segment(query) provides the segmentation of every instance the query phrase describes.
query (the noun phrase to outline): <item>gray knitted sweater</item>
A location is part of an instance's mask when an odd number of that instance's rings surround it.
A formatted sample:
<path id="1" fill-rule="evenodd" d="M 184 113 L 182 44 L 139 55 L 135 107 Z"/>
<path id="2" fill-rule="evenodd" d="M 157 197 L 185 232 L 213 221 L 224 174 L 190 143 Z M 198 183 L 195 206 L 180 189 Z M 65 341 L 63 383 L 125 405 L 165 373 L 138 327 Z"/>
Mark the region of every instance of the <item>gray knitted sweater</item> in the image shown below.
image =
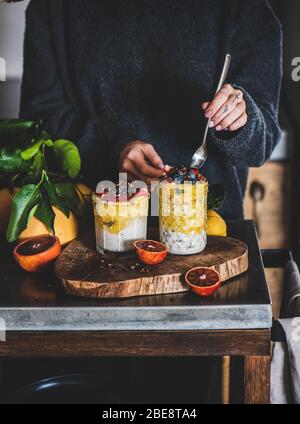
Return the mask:
<path id="1" fill-rule="evenodd" d="M 242 216 L 242 203 L 249 166 L 259 166 L 269 158 L 279 137 L 278 118 L 278 102 L 281 79 L 281 35 L 280 26 L 267 2 L 262 0 L 32 0 L 28 8 L 24 58 L 24 72 L 20 115 L 25 118 L 43 118 L 48 129 L 55 137 L 65 137 L 76 141 L 83 158 L 83 171 L 92 183 L 112 177 L 116 170 L 120 151 L 128 142 L 139 139 L 153 144 L 165 163 L 171 165 L 188 164 L 202 137 L 205 121 L 200 104 L 212 98 L 226 52 L 231 53 L 233 59 L 228 81 L 244 90 L 249 118 L 247 125 L 235 133 L 210 131 L 208 161 L 202 169 L 210 183 L 224 183 L 228 193 L 221 211 L 225 217 L 238 218 Z"/>

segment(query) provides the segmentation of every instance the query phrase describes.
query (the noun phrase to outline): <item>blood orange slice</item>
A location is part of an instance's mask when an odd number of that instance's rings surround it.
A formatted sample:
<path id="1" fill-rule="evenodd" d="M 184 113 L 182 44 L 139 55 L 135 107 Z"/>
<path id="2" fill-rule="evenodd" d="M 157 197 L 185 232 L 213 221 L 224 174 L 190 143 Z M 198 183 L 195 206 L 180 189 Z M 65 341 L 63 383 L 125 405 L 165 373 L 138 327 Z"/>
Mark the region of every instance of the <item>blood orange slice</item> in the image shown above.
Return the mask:
<path id="1" fill-rule="evenodd" d="M 211 295 L 219 288 L 221 283 L 220 280 L 220 275 L 214 269 L 200 267 L 196 267 L 188 271 L 185 276 L 185 280 L 188 285 L 192 291 L 199 295 L 203 296 L 207 296 Z"/>
<path id="2" fill-rule="evenodd" d="M 60 255 L 61 251 L 61 246 L 59 240 L 56 236 L 48 235 L 43 235 L 41 236 L 33 237 L 26 240 L 16 246 L 13 253 L 16 260 L 19 265 L 25 270 L 29 272 L 37 272 L 41 270 L 54 260 Z"/>

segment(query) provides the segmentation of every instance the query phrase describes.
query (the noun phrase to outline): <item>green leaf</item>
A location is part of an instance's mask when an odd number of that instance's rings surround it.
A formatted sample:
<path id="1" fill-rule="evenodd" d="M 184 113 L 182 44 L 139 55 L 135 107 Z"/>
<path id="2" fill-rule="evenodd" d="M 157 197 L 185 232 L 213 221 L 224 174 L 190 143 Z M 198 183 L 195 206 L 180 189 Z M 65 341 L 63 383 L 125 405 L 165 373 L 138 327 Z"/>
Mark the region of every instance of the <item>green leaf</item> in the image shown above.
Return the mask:
<path id="1" fill-rule="evenodd" d="M 54 142 L 53 146 L 53 150 L 57 160 L 61 167 L 62 171 L 66 172 L 68 176 L 72 179 L 76 178 L 80 171 L 81 167 L 81 160 L 79 152 L 75 144 L 70 141 L 61 139 Z"/>
<path id="2" fill-rule="evenodd" d="M 4 148 L 0 149 L 0 173 L 8 174 L 11 173 L 17 173 L 25 171 L 26 169 L 30 167 L 31 163 L 27 161 L 24 161 L 20 153 L 20 149 L 15 149 L 17 150 L 11 151 L 7 148 Z"/>
<path id="3" fill-rule="evenodd" d="M 78 193 L 74 184 L 70 182 L 71 183 L 59 183 L 55 184 L 56 189 L 60 197 L 64 199 L 68 206 L 74 213 L 79 214 L 80 197 L 79 197 Z"/>
<path id="4" fill-rule="evenodd" d="M 27 220 L 27 227 L 30 221 L 34 215 L 38 206 L 38 204 L 34 206 L 29 213 Z"/>
<path id="5" fill-rule="evenodd" d="M 47 138 L 46 140 L 42 138 L 40 138 L 29 146 L 29 147 L 21 152 L 21 155 L 24 160 L 29 160 L 35 156 L 40 150 L 43 145 L 45 145 L 49 147 L 53 147 L 53 143 L 51 139 Z"/>
<path id="6" fill-rule="evenodd" d="M 35 122 L 30 120 L 14 119 L 9 120 L 0 120 L 0 146 L 20 147 L 25 145 L 29 143 L 31 138 L 37 137 L 41 129 L 41 122 Z"/>
<path id="7" fill-rule="evenodd" d="M 47 193 L 49 197 L 51 204 L 59 209 L 69 218 L 70 214 L 70 210 L 68 206 L 62 197 L 59 196 L 55 186 L 56 185 L 52 184 L 48 177 L 48 176 L 44 170 L 43 176 L 44 180 L 43 183 L 43 187 L 44 189 Z"/>
<path id="8" fill-rule="evenodd" d="M 8 120 L 1 120 L 0 123 L 0 135 L 12 135 L 18 132 L 22 131 L 26 131 L 30 129 L 36 124 L 35 122 L 30 120 L 14 119 L 10 119 Z"/>
<path id="9" fill-rule="evenodd" d="M 44 155 L 42 152 L 38 152 L 34 157 L 31 164 L 30 168 L 26 171 L 25 175 L 21 175 L 19 182 L 20 185 L 33 184 L 37 184 L 41 179 L 43 170 L 45 170 L 47 166 L 46 163 Z"/>
<path id="10" fill-rule="evenodd" d="M 38 152 L 35 156 L 31 168 L 31 172 L 34 177 L 40 179 L 43 171 L 47 167 L 44 154 L 42 152 Z"/>
<path id="11" fill-rule="evenodd" d="M 223 185 L 220 184 L 217 184 L 209 186 L 208 199 L 208 209 L 219 209 L 221 206 L 224 200 L 225 196 L 225 189 Z"/>
<path id="12" fill-rule="evenodd" d="M 27 225 L 28 217 L 32 208 L 40 202 L 41 198 L 40 185 L 35 185 L 31 184 L 22 187 L 20 191 L 14 196 L 12 203 L 12 208 L 10 220 L 7 231 L 7 238 L 8 242 L 12 242 L 16 241 L 19 235 L 22 231 L 26 229 Z"/>
<path id="13" fill-rule="evenodd" d="M 34 213 L 34 216 L 39 220 L 45 224 L 46 228 L 54 234 L 54 226 L 55 214 L 52 208 L 52 207 L 49 195 L 46 191 L 42 191 L 42 194 L 41 199 Z"/>
<path id="14" fill-rule="evenodd" d="M 40 139 L 44 139 L 42 140 L 46 141 L 50 140 L 51 142 L 51 147 L 53 144 L 52 140 L 48 132 L 44 130 L 42 130 L 38 138 L 37 136 L 36 138 Z"/>

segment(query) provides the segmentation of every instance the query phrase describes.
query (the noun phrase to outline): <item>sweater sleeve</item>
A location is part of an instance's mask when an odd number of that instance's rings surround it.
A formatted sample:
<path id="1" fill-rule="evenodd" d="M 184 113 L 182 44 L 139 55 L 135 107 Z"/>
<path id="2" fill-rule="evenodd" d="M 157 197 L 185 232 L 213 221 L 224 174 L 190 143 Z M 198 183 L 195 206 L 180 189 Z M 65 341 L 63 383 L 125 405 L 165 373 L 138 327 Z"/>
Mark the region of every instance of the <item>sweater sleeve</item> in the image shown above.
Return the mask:
<path id="1" fill-rule="evenodd" d="M 117 150 L 111 146 L 122 146 L 131 140 L 129 128 L 127 135 L 125 129 L 120 130 L 112 112 L 110 117 L 99 114 L 92 116 L 86 116 L 72 97 L 71 91 L 65 82 L 59 63 L 60 57 L 54 49 L 52 33 L 53 29 L 49 20 L 51 5 L 55 6 L 54 1 L 50 2 L 43 0 L 31 0 L 26 12 L 26 28 L 24 46 L 24 67 L 21 94 L 20 117 L 28 119 L 42 119 L 48 132 L 55 138 L 68 138 L 76 143 L 81 153 L 84 171 L 97 178 L 97 168 L 104 169 L 109 163 L 110 169 L 117 166 Z"/>
<path id="2" fill-rule="evenodd" d="M 232 57 L 232 62 L 228 80 L 233 86 L 242 90 L 247 107 L 248 121 L 243 128 L 235 132 L 224 132 L 211 131 L 211 139 L 217 147 L 234 165 L 247 166 L 261 166 L 270 156 L 279 139 L 280 131 L 278 124 L 278 109 L 282 72 L 282 40 L 280 24 L 266 0 L 252 0 L 248 1 L 237 1 L 226 27 L 226 34 L 230 34 L 226 39 L 224 53 L 230 53 Z"/>

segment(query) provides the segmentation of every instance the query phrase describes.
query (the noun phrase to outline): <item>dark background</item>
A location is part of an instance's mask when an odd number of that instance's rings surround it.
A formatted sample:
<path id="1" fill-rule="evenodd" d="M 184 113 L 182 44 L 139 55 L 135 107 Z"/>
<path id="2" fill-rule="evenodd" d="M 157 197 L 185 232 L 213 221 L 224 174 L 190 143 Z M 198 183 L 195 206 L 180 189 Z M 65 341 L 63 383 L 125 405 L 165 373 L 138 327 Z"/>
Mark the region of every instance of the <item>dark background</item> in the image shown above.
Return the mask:
<path id="1" fill-rule="evenodd" d="M 207 382 L 211 373 L 219 369 L 219 365 L 208 361 L 199 368 L 199 363 L 191 359 L 184 364 L 180 363 L 181 371 L 177 373 L 177 385 L 171 388 L 168 382 L 172 381 L 174 370 L 179 370 L 179 364 L 176 360 L 160 363 L 160 382 L 156 381 L 157 374 L 152 376 L 152 381 L 143 381 L 150 376 L 142 372 L 149 364 L 145 361 L 141 360 L 139 364 L 124 360 L 100 364 L 96 361 L 64 361 L 56 362 L 29 360 L 0 362 L 0 380 L 6 381 L 4 391 L 13 390 L 23 384 L 43 377 L 61 373 L 81 371 L 92 372 L 104 375 L 107 395 L 107 400 L 113 400 L 118 403 L 124 401 L 149 400 L 173 401 L 184 402 L 184 394 L 191 401 L 201 400 L 207 402 L 210 394 L 210 401 L 219 401 L 218 391 L 214 391 L 214 386 L 207 383 L 192 387 L 186 376 L 192 374 L 197 370 L 198 381 Z M 298 140 L 300 127 L 300 82 L 294 82 L 291 75 L 293 70 L 292 61 L 294 57 L 300 57 L 300 0 L 271 0 L 270 2 L 283 25 L 284 41 L 284 74 L 280 106 L 280 120 L 282 128 L 286 130 L 288 135 L 282 142 L 273 159 L 277 161 L 290 161 L 292 170 L 291 201 L 291 217 L 287 220 L 292 237 L 290 244 L 299 263 L 300 257 L 300 149 Z M 0 83 L 0 119 L 17 117 L 18 111 L 22 56 L 22 39 L 24 28 L 24 7 L 29 2 L 25 0 L 15 5 L 8 5 L 0 4 L 0 56 L 7 58 L 8 80 Z M 118 393 L 112 393 L 118 383 L 120 385 Z M 191 391 L 185 391 L 188 384 Z M 281 231 L 289 230 L 283 226 Z M 184 392 L 177 390 L 184 387 Z M 148 391 L 143 393 L 146 386 Z M 166 396 L 161 395 L 162 390 Z"/>
<path id="2" fill-rule="evenodd" d="M 300 123 L 300 82 L 294 82 L 291 75 L 293 70 L 292 61 L 294 57 L 300 57 L 300 2 L 296 0 L 272 0 L 271 3 L 274 9 L 282 23 L 284 37 L 283 52 L 284 50 L 283 66 L 284 74 L 283 79 L 280 109 L 280 120 L 283 128 L 287 128 L 292 132 L 293 136 L 293 176 L 292 211 L 292 217 L 291 221 L 293 229 L 291 233 L 295 236 L 292 242 L 294 253 L 299 263 L 300 247 L 300 173 L 299 169 L 300 153 L 299 137 Z"/>

